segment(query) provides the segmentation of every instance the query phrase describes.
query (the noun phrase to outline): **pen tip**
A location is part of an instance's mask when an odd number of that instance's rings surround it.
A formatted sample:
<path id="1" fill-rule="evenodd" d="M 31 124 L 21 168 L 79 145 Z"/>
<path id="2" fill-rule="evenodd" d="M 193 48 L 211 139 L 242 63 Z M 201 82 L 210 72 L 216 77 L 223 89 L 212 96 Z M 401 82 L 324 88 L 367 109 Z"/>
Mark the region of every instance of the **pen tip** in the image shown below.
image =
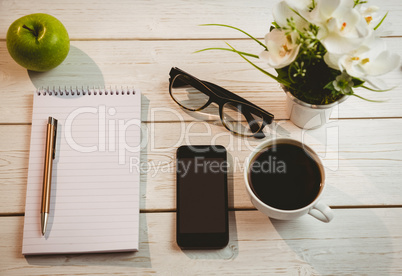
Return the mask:
<path id="1" fill-rule="evenodd" d="M 41 230 L 42 236 L 44 236 L 46 232 L 47 223 L 48 217 L 48 213 L 41 213 Z"/>

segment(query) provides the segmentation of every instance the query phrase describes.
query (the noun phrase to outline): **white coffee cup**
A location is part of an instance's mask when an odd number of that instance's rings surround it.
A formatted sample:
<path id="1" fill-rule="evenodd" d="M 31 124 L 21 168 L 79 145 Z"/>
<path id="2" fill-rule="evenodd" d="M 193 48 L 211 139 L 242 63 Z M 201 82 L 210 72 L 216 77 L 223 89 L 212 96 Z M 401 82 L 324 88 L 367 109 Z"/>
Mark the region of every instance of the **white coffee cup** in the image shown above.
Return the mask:
<path id="1" fill-rule="evenodd" d="M 296 140 L 283 138 L 275 139 L 265 141 L 255 148 L 248 158 L 245 163 L 244 177 L 247 191 L 254 206 L 260 211 L 270 217 L 275 219 L 286 220 L 294 219 L 306 214 L 308 214 L 324 222 L 328 222 L 332 220 L 334 216 L 331 208 L 320 201 L 322 195 L 325 187 L 325 171 L 321 161 L 317 154 L 308 146 Z M 321 177 L 321 186 L 317 196 L 315 198 L 311 203 L 298 209 L 290 210 L 279 209 L 268 205 L 259 199 L 250 186 L 250 176 L 249 178 L 250 167 L 255 157 L 267 148 L 271 147 L 276 144 L 291 144 L 304 149 L 309 156 L 311 156 L 319 168 Z"/>

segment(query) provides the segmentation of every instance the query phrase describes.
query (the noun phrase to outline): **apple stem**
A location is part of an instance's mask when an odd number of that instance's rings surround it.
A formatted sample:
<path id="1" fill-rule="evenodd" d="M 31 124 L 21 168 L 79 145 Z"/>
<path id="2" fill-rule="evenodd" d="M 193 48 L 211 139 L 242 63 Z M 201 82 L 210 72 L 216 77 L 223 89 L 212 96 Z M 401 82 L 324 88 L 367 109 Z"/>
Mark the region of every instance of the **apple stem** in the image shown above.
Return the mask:
<path id="1" fill-rule="evenodd" d="M 38 35 L 36 31 L 30 28 L 25 25 L 23 25 L 23 29 L 24 28 L 28 30 L 33 34 L 35 35 L 33 36 L 37 36 Z"/>

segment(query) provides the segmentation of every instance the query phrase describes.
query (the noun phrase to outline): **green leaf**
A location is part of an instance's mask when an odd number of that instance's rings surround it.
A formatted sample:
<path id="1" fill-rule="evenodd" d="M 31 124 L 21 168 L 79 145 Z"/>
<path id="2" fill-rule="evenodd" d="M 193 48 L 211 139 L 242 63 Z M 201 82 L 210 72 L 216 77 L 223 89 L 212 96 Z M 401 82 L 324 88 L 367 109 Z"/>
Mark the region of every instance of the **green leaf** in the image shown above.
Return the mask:
<path id="1" fill-rule="evenodd" d="M 377 30 L 383 22 L 387 16 L 388 15 L 388 11 L 381 20 L 376 26 L 375 28 L 374 26 L 374 30 Z"/>
<path id="2" fill-rule="evenodd" d="M 354 0 L 354 4 L 353 8 L 354 8 L 358 5 L 361 5 L 367 3 L 367 1 L 359 0 Z"/>
<path id="3" fill-rule="evenodd" d="M 245 57 L 238 51 L 229 44 L 226 41 L 226 43 L 232 50 L 238 54 L 245 60 L 254 67 L 263 73 L 267 75 L 272 78 L 278 82 L 283 84 L 288 87 L 290 87 L 290 83 L 282 79 L 277 77 L 261 68 L 249 60 Z"/>
<path id="4" fill-rule="evenodd" d="M 268 50 L 266 45 L 265 45 L 260 41 L 256 39 L 256 38 L 244 31 L 240 29 L 229 25 L 221 24 L 202 24 L 199 26 L 218 26 L 230 28 L 234 29 L 243 33 L 258 43 L 267 50 Z"/>
<path id="5" fill-rule="evenodd" d="M 386 101 L 373 100 L 365 98 L 354 93 L 350 95 L 355 96 L 361 99 L 371 102 L 374 102 L 381 103 Z"/>
<path id="6" fill-rule="evenodd" d="M 210 50 L 224 50 L 226 51 L 237 52 L 232 49 L 226 48 L 219 48 L 213 47 L 215 48 L 207 48 L 195 51 L 194 53 L 197 53 Z M 243 55 L 249 56 L 255 58 L 259 59 L 259 56 L 257 55 L 252 54 L 243 52 L 238 52 L 241 53 Z"/>
<path id="7" fill-rule="evenodd" d="M 361 87 L 374 92 L 387 92 L 395 88 L 395 87 L 390 88 L 388 89 L 382 90 L 378 89 L 374 89 L 363 85 L 361 85 Z"/>
<path id="8" fill-rule="evenodd" d="M 302 16 L 299 12 L 292 8 L 289 9 L 291 10 L 297 15 L 304 20 L 304 21 L 309 22 L 307 19 Z"/>

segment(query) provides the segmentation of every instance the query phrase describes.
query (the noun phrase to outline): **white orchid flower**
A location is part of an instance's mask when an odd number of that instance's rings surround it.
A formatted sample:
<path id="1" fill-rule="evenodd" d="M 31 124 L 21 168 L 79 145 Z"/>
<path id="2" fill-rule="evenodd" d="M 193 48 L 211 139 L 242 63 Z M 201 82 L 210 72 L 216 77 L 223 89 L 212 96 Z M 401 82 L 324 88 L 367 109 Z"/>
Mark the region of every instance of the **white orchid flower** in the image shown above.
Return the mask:
<path id="1" fill-rule="evenodd" d="M 269 66 L 279 69 L 284 67 L 288 65 L 293 62 L 296 58 L 299 52 L 300 44 L 296 43 L 298 34 L 294 32 L 287 34 L 286 31 L 274 29 L 265 36 L 265 40 L 268 51 L 263 51 L 259 57 L 266 60 Z"/>
<path id="2" fill-rule="evenodd" d="M 275 5 L 273 11 L 272 11 L 275 22 L 282 28 L 288 27 L 287 19 L 293 18 L 296 28 L 301 31 L 308 26 L 308 22 L 297 14 L 296 12 L 300 13 L 302 7 L 304 6 L 305 2 L 311 2 L 311 0 L 289 0 L 285 1 L 282 1 Z"/>
<path id="3" fill-rule="evenodd" d="M 312 15 L 310 17 L 320 28 L 318 35 L 318 37 L 327 50 L 329 52 L 339 54 L 351 51 L 355 49 L 360 45 L 371 35 L 372 31 L 362 14 L 358 10 L 353 8 L 353 1 L 347 0 L 318 0 L 315 8 L 311 11 Z"/>
<path id="4" fill-rule="evenodd" d="M 380 22 L 384 16 L 385 15 L 380 15 L 379 11 L 379 7 L 375 6 L 369 6 L 369 7 L 361 5 L 359 9 L 360 14 L 362 15 L 368 25 L 372 28 L 376 27 L 379 22 L 380 24 Z"/>
<path id="5" fill-rule="evenodd" d="M 324 57 L 324 59 L 328 66 L 341 71 L 345 70 L 351 76 L 365 80 L 381 89 L 386 87 L 379 87 L 381 82 L 375 79 L 379 76 L 389 72 L 400 66 L 400 56 L 387 50 L 385 42 L 379 38 L 372 37 L 372 38 L 368 40 L 358 48 L 346 54 L 336 54 L 328 52 Z"/>
<path id="6" fill-rule="evenodd" d="M 325 13 L 321 15 L 322 11 L 319 8 L 321 0 L 314 0 L 316 1 L 308 0 L 284 0 L 286 3 L 291 9 L 293 13 L 293 17 L 296 12 L 300 18 L 304 21 L 304 24 L 312 23 L 318 25 L 322 25 L 325 21 Z"/>
<path id="7" fill-rule="evenodd" d="M 290 7 L 295 10 L 299 12 L 302 11 L 307 11 L 311 5 L 312 4 L 312 0 L 284 0 L 287 4 Z"/>

